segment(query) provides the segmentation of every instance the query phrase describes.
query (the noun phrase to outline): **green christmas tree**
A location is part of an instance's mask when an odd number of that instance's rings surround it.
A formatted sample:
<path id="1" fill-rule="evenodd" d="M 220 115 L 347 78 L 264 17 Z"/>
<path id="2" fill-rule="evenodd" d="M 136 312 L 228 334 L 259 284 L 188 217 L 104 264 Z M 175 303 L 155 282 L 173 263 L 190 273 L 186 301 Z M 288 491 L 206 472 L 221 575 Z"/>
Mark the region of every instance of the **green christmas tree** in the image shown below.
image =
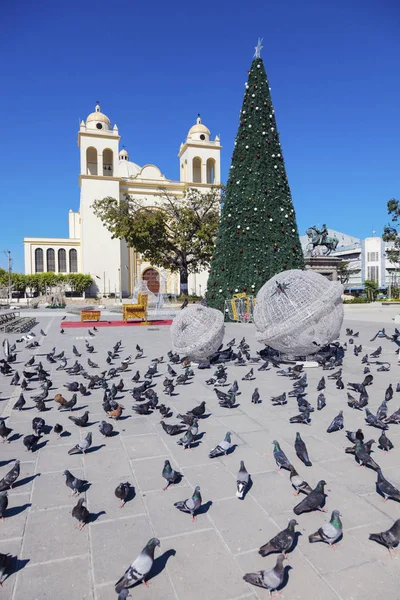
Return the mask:
<path id="1" fill-rule="evenodd" d="M 263 62 L 260 56 L 260 40 L 248 76 L 227 186 L 225 200 L 222 210 L 218 235 L 212 260 L 207 287 L 207 300 L 210 306 L 224 311 L 224 301 L 236 293 L 256 294 L 262 285 L 272 276 L 287 269 L 304 268 L 304 262 L 293 205 L 268 82 Z"/>

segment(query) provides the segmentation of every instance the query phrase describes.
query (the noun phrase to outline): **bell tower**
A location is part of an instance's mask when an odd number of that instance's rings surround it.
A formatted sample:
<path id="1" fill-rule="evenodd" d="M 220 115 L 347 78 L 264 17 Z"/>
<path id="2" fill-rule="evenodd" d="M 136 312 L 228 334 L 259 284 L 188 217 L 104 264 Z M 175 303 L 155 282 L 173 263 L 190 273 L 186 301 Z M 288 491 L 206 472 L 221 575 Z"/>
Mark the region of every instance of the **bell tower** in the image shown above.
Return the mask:
<path id="1" fill-rule="evenodd" d="M 220 184 L 220 154 L 221 148 L 219 136 L 215 137 L 214 141 L 210 140 L 211 136 L 210 130 L 202 123 L 200 113 L 196 120 L 196 124 L 191 127 L 189 131 L 185 142 L 181 145 L 180 150 L 178 155 L 180 159 L 180 181 L 189 183 L 195 186 L 207 186 Z"/>

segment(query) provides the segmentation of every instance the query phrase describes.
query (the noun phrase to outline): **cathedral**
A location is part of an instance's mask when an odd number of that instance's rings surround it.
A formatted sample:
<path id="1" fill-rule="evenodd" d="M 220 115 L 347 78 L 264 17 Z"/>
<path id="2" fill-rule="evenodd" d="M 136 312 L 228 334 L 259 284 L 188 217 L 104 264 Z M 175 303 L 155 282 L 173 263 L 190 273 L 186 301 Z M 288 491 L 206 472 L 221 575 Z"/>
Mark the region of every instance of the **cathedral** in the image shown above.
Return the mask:
<path id="1" fill-rule="evenodd" d="M 69 238 L 42 238 L 28 237 L 24 239 L 25 273 L 30 274 L 51 271 L 57 273 L 83 273 L 92 275 L 94 283 L 89 295 L 106 295 L 113 294 L 117 297 L 132 297 L 133 287 L 145 279 L 150 290 L 155 293 L 162 292 L 172 294 L 179 294 L 179 274 L 170 272 L 145 262 L 134 248 L 129 248 L 123 240 L 113 239 L 99 218 L 93 214 L 92 205 L 94 200 L 106 197 L 121 198 L 126 194 L 141 200 L 146 206 L 152 206 L 160 188 L 165 188 L 171 194 L 181 195 L 186 188 L 193 187 L 206 191 L 213 185 L 220 184 L 220 140 L 217 135 L 212 141 L 210 131 L 201 121 L 200 116 L 189 130 L 185 142 L 181 144 L 179 151 L 179 180 L 168 180 L 156 165 L 148 164 L 141 166 L 131 161 L 127 150 L 120 147 L 120 135 L 116 125 L 112 126 L 109 118 L 102 113 L 98 104 L 93 112 L 81 123 L 78 133 L 78 144 L 80 155 L 80 171 L 79 176 L 80 196 L 79 211 L 69 210 Z M 205 291 L 208 271 L 189 275 L 188 293 L 201 295 Z"/>

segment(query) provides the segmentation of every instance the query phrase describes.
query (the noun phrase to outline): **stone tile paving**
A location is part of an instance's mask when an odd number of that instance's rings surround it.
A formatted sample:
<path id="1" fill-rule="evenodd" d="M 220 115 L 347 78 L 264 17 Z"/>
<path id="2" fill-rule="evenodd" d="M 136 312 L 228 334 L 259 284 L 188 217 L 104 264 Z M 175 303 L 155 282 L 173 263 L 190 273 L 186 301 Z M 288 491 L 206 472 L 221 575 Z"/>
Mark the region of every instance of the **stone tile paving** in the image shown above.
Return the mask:
<path id="1" fill-rule="evenodd" d="M 375 491 L 375 472 L 357 468 L 353 457 L 343 453 L 349 443 L 342 431 L 328 435 L 325 429 L 341 408 L 344 412 L 346 429 L 363 428 L 367 437 L 379 438 L 380 430 L 365 427 L 363 414 L 346 406 L 346 390 L 340 391 L 327 379 L 327 408 L 312 414 L 311 426 L 290 425 L 289 417 L 299 413 L 293 399 L 284 407 L 272 407 L 268 398 L 291 389 L 290 381 L 277 375 L 274 369 L 258 374 L 255 382 L 240 381 L 248 368 L 229 366 L 229 383 L 237 379 L 242 393 L 238 397 L 238 407 L 230 411 L 219 407 L 214 390 L 204 383 L 213 371 L 197 371 L 192 384 L 178 387 L 173 397 L 164 396 L 161 385 L 167 368 L 164 362 L 159 369 L 162 376 L 155 379 L 160 401 L 170 405 L 176 416 L 205 399 L 209 416 L 200 421 L 201 438 L 197 447 L 187 452 L 162 430 L 158 411 L 147 417 L 133 414 L 131 394 L 123 392 L 124 418 L 115 424 L 116 436 L 104 439 L 98 430 L 98 422 L 106 417 L 102 410 L 102 389 L 80 398 L 74 416 L 90 411 L 90 427 L 80 429 L 66 418 L 72 413 L 59 412 L 51 399 L 47 404 L 49 410 L 41 414 L 50 427 L 60 421 L 66 431 L 59 440 L 53 432 L 46 434 L 38 452 L 26 453 L 21 438 L 0 445 L 0 477 L 7 472 L 16 458 L 21 459 L 21 477 L 11 492 L 5 521 L 0 523 L 0 551 L 14 555 L 14 571 L 2 586 L 2 598 L 13 600 L 107 600 L 115 597 L 114 584 L 152 535 L 161 539 L 148 589 L 139 585 L 131 594 L 140 600 L 227 600 L 268 597 L 265 590 L 248 585 L 242 578 L 244 573 L 273 567 L 276 556 L 261 558 L 256 550 L 287 524 L 299 499 L 294 498 L 287 471 L 276 472 L 271 440 L 277 439 L 300 473 L 314 486 L 321 477 L 327 481 L 327 513 L 315 513 L 298 516 L 300 535 L 296 547 L 290 554 L 284 598 L 303 600 L 309 597 L 352 600 L 371 598 L 385 590 L 385 598 L 400 598 L 398 583 L 400 559 L 390 559 L 386 549 L 368 540 L 368 532 L 386 530 L 400 514 L 400 504 L 390 500 L 384 504 Z M 395 309 L 347 310 L 345 324 L 359 330 L 363 353 L 356 359 L 350 345 L 344 368 L 344 381 L 362 381 L 361 355 L 383 345 L 382 359 L 392 364 L 390 373 L 376 373 L 378 364 L 370 367 L 376 381 L 370 389 L 370 410 L 377 410 L 389 381 L 395 386 L 400 378 L 395 346 L 387 340 L 369 341 L 383 323 L 391 333 Z M 131 378 L 138 368 L 142 375 L 153 357 L 165 355 L 170 347 L 169 328 L 102 328 L 91 340 L 97 352 L 91 357 L 101 368 L 87 370 L 94 373 L 106 368 L 106 352 L 117 340 L 122 339 L 121 359 L 134 353 L 137 342 L 145 347 L 147 358 L 135 361 L 122 377 L 127 388 L 133 388 Z M 16 367 L 20 373 L 33 353 L 49 372 L 54 385 L 49 398 L 59 391 L 68 399 L 72 396 L 62 385 L 71 378 L 46 361 L 45 355 L 55 345 L 58 351 L 64 349 L 71 365 L 74 361 L 72 343 L 82 352 L 81 362 L 86 369 L 88 356 L 85 350 L 86 329 L 66 329 L 64 336 L 59 333 L 60 317 L 40 316 L 36 330 L 40 346 L 35 353 L 20 344 Z M 10 377 L 0 377 L 0 412 L 17 435 L 31 433 L 31 419 L 38 414 L 30 398 L 40 384 L 35 380 L 25 394 L 27 408 L 20 413 L 11 409 L 21 390 L 9 385 Z M 71 497 L 62 473 L 66 469 L 90 482 L 84 494 L 92 516 L 91 521 L 80 533 L 70 513 L 77 500 Z M 343 540 L 335 551 L 322 544 L 309 544 L 307 536 L 321 526 L 335 507 L 341 511 L 344 528 Z M 376 450 L 374 456 L 388 478 L 400 487 L 400 430 L 391 425 L 388 434 L 396 446 L 388 455 Z M 195 485 L 200 484 L 204 506 L 196 521 L 175 509 L 172 503 L 189 497 Z M 243 503 L 236 498 L 236 472 L 242 459 L 252 476 L 252 487 Z M 258 348 L 252 326 L 228 324 L 225 341 L 246 335 L 253 356 Z M 221 440 L 229 429 L 236 449 L 226 457 L 210 460 L 207 453 Z M 162 469 L 165 458 L 183 475 L 182 482 L 163 493 Z M 307 444 L 313 467 L 307 468 L 297 460 L 292 443 L 298 429 Z M 113 492 L 120 481 L 129 481 L 134 487 L 134 495 L 122 510 Z M 89 430 L 93 432 L 93 451 L 84 456 L 67 453 Z M 309 369 L 308 400 L 316 404 L 316 384 L 323 373 L 318 369 Z M 250 402 L 251 392 L 258 386 L 263 402 L 256 406 Z M 395 394 L 388 411 L 392 412 L 399 407 L 400 394 Z M 48 334 L 40 338 L 40 327 Z M 19 336 L 9 335 L 11 343 Z"/>

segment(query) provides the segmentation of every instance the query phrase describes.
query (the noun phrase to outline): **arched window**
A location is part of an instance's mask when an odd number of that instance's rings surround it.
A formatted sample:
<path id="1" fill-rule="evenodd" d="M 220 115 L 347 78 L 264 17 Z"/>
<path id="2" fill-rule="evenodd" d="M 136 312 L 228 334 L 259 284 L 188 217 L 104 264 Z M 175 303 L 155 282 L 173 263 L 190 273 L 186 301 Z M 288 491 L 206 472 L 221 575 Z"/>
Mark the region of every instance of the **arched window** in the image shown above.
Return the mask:
<path id="1" fill-rule="evenodd" d="M 214 184 L 215 182 L 215 160 L 211 158 L 210 157 L 207 161 L 206 165 L 207 169 L 207 183 L 210 184 Z"/>
<path id="2" fill-rule="evenodd" d="M 35 272 L 38 273 L 42 273 L 44 270 L 44 262 L 43 249 L 38 247 L 35 251 Z"/>
<path id="3" fill-rule="evenodd" d="M 198 156 L 193 159 L 192 165 L 193 169 L 193 182 L 196 183 L 201 183 L 201 160 Z"/>
<path id="4" fill-rule="evenodd" d="M 58 269 L 59 273 L 66 273 L 67 271 L 66 257 L 66 253 L 65 249 L 59 249 L 58 252 Z"/>
<path id="5" fill-rule="evenodd" d="M 113 174 L 113 152 L 109 149 L 105 149 L 103 152 L 103 175 L 108 176 L 112 176 Z"/>
<path id="6" fill-rule="evenodd" d="M 76 249 L 70 249 L 69 254 L 69 272 L 72 273 L 77 273 L 78 271 L 77 251 Z"/>
<path id="7" fill-rule="evenodd" d="M 53 248 L 49 248 L 46 252 L 46 270 L 49 272 L 55 272 L 56 269 L 55 264 L 55 252 Z"/>
<path id="8" fill-rule="evenodd" d="M 87 174 L 90 175 L 98 175 L 98 171 L 97 150 L 93 147 L 89 147 L 86 152 L 87 170 Z"/>

